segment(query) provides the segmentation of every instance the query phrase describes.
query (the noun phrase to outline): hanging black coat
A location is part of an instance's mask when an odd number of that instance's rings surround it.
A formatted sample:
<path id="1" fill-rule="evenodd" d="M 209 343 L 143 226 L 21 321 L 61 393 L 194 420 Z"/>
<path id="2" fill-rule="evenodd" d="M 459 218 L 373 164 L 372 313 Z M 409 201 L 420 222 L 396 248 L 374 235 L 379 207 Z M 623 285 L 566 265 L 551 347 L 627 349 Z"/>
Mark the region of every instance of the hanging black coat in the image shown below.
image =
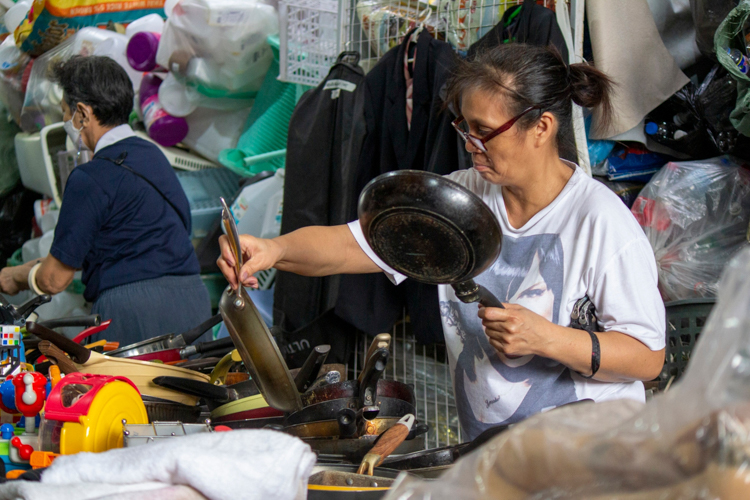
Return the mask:
<path id="1" fill-rule="evenodd" d="M 315 225 L 331 226 L 349 222 L 359 192 L 355 187 L 357 180 L 357 162 L 366 132 L 364 108 L 366 98 L 364 70 L 357 64 L 359 54 L 343 53 L 326 78 L 317 88 L 308 92 L 300 99 L 291 118 L 288 139 L 281 235 L 303 227 Z M 335 317 L 333 310 L 339 291 L 339 276 L 312 278 L 279 271 L 276 280 L 274 298 L 274 325 L 281 328 L 285 345 L 285 353 L 290 366 L 300 366 L 312 348 L 325 342 L 333 347 L 327 362 L 346 362 L 348 341 L 354 332 L 354 327 Z"/>
<path id="2" fill-rule="evenodd" d="M 469 59 L 477 53 L 503 44 L 507 40 L 541 46 L 551 45 L 559 51 L 564 61 L 568 62 L 568 51 L 564 38 L 557 22 L 555 13 L 551 10 L 538 4 L 533 0 L 525 0 L 517 19 L 508 28 L 506 26 L 511 9 L 507 10 L 500 23 L 469 48 Z"/>
<path id="3" fill-rule="evenodd" d="M 359 177 L 356 190 L 358 194 L 368 181 L 380 174 L 394 170 L 411 169 L 425 170 L 443 175 L 470 166 L 471 161 L 450 122 L 455 118 L 450 111 L 444 109 L 441 91 L 453 68 L 457 57 L 449 44 L 435 39 L 425 30 L 419 34 L 416 45 L 416 59 L 413 71 L 413 110 L 410 130 L 406 118 L 406 81 L 404 75 L 404 56 L 409 34 L 401 45 L 388 51 L 366 77 L 368 94 L 365 110 L 368 131 L 358 165 Z M 388 330 L 400 316 L 404 307 L 408 310 L 413 330 L 418 340 L 425 342 L 441 341 L 443 337 L 439 311 L 437 287 L 408 280 L 398 286 L 393 285 L 383 273 L 366 275 L 346 275 L 341 278 L 341 290 L 336 307 L 336 315 L 364 331 L 374 334 Z M 354 210 L 351 214 L 351 220 L 358 218 Z"/>

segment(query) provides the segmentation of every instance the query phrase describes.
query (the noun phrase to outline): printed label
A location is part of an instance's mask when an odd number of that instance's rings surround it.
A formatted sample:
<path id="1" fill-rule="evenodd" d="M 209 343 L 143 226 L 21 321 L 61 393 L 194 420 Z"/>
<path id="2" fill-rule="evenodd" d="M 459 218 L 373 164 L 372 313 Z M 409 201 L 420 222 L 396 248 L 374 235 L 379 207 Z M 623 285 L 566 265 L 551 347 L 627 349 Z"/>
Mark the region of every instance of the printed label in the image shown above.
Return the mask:
<path id="1" fill-rule="evenodd" d="M 330 80 L 325 83 L 324 90 L 337 89 L 345 90 L 349 92 L 353 92 L 357 87 L 357 85 L 347 81 L 343 80 Z"/>
<path id="2" fill-rule="evenodd" d="M 230 9 L 223 9 L 221 10 L 212 10 L 209 15 L 208 24 L 212 26 L 234 26 L 244 24 L 247 20 L 248 12 L 244 10 Z"/>
<path id="3" fill-rule="evenodd" d="M 151 126 L 158 120 L 169 115 L 162 107 L 158 101 L 158 94 L 155 94 L 144 101 L 143 110 L 144 123 L 145 123 L 147 130 L 150 130 Z"/>

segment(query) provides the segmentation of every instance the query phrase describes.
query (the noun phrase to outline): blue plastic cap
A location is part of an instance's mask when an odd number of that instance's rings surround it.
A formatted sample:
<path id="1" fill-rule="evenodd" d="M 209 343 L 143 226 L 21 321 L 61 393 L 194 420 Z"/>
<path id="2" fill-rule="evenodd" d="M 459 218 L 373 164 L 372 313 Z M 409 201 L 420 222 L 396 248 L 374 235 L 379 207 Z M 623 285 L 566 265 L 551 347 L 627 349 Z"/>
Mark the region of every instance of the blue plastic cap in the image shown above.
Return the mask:
<path id="1" fill-rule="evenodd" d="M 657 123 L 653 122 L 647 122 L 645 126 L 645 130 L 646 134 L 651 135 L 655 135 L 658 131 L 659 127 Z"/>
<path id="2" fill-rule="evenodd" d="M 0 425 L 0 437 L 5 440 L 9 440 L 14 436 L 14 432 L 15 430 L 13 425 L 8 423 L 4 424 L 3 423 L 1 427 Z"/>

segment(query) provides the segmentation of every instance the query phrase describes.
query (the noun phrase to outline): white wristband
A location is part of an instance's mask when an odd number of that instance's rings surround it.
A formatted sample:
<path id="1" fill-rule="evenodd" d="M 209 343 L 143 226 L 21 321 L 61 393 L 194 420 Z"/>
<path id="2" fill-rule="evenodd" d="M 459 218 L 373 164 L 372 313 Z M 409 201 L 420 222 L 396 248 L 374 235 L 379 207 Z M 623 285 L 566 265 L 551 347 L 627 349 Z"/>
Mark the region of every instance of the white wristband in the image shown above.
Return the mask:
<path id="1" fill-rule="evenodd" d="M 38 270 L 41 266 L 42 262 L 39 262 L 33 266 L 30 271 L 28 277 L 28 281 L 29 289 L 33 292 L 38 295 L 43 295 L 44 293 L 38 286 L 36 282 L 36 275 Z"/>

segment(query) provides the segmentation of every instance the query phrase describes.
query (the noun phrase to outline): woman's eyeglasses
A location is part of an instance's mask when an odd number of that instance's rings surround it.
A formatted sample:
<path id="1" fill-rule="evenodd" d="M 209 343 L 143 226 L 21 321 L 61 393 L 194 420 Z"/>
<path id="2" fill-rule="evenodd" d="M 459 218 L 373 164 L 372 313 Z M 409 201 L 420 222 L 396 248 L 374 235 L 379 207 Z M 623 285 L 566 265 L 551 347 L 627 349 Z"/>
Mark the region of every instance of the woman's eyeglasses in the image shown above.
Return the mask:
<path id="1" fill-rule="evenodd" d="M 533 106 L 526 109 L 521 113 L 504 124 L 500 127 L 481 138 L 471 135 L 466 129 L 464 116 L 458 116 L 452 123 L 453 126 L 465 142 L 471 141 L 472 145 L 484 153 L 487 153 L 486 143 L 498 135 L 508 130 L 522 117 L 531 111 L 537 109 L 541 109 L 537 106 Z"/>

